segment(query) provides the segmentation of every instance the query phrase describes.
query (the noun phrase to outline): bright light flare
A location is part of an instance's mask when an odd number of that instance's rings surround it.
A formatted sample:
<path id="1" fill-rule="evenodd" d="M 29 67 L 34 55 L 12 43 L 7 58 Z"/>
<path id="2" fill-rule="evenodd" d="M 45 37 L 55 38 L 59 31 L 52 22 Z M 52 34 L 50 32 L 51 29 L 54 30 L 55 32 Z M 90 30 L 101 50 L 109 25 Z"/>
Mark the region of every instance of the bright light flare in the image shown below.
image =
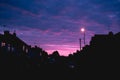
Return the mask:
<path id="1" fill-rule="evenodd" d="M 81 28 L 81 32 L 85 32 L 85 29 L 83 28 Z"/>

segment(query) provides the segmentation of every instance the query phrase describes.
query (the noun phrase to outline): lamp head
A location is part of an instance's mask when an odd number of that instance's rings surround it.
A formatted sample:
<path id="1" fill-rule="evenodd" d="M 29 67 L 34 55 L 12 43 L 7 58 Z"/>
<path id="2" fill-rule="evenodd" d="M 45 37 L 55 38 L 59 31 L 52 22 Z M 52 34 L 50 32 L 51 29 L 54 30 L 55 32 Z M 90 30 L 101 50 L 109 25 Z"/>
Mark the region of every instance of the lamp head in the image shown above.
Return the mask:
<path id="1" fill-rule="evenodd" d="M 81 28 L 81 32 L 85 32 L 85 29 L 83 28 Z"/>

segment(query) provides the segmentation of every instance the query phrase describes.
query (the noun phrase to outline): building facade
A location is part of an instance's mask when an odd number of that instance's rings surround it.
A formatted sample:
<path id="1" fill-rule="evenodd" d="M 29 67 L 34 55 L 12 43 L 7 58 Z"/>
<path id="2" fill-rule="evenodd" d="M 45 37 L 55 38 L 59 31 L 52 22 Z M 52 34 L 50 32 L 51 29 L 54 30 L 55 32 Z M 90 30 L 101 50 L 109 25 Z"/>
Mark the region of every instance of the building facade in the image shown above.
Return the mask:
<path id="1" fill-rule="evenodd" d="M 4 49 L 4 50 L 12 52 L 17 52 L 28 53 L 30 48 L 30 46 L 28 45 L 23 41 L 19 38 L 17 37 L 15 31 L 12 35 L 9 31 L 4 31 L 4 34 L 0 34 L 0 50 Z"/>

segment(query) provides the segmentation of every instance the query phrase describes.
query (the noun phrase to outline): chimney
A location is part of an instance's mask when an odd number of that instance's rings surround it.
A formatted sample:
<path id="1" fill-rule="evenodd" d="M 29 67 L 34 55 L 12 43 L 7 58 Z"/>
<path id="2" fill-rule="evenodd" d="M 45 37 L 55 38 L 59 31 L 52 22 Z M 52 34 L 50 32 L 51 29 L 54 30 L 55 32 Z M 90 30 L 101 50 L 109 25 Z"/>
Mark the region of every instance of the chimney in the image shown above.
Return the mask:
<path id="1" fill-rule="evenodd" d="M 4 35 L 8 35 L 9 33 L 9 31 L 4 31 Z"/>
<path id="2" fill-rule="evenodd" d="M 13 35 L 16 36 L 16 31 L 14 31 Z"/>

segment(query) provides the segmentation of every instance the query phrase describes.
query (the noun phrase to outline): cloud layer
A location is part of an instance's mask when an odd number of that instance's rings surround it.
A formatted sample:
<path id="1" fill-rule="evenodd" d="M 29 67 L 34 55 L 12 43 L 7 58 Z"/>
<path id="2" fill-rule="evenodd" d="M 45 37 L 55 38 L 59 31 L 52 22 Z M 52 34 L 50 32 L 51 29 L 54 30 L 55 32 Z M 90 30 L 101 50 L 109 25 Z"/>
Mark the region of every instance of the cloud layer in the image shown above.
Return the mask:
<path id="1" fill-rule="evenodd" d="M 79 38 L 83 39 L 83 35 L 80 31 L 80 28 L 84 27 L 86 30 L 86 41 L 88 45 L 90 40 L 90 39 L 94 34 L 103 33 L 107 33 L 109 29 L 115 33 L 120 31 L 120 0 L 71 0 L 22 0 L 0 0 L 0 26 L 5 25 L 3 24 L 7 25 L 7 29 L 12 30 L 10 31 L 16 30 L 17 34 L 21 38 L 27 43 L 33 46 L 37 45 L 41 47 L 51 53 L 51 51 L 57 50 L 61 52 L 60 54 L 63 55 L 67 55 L 79 49 Z M 4 27 L 0 27 L 0 31 L 2 32 Z"/>

